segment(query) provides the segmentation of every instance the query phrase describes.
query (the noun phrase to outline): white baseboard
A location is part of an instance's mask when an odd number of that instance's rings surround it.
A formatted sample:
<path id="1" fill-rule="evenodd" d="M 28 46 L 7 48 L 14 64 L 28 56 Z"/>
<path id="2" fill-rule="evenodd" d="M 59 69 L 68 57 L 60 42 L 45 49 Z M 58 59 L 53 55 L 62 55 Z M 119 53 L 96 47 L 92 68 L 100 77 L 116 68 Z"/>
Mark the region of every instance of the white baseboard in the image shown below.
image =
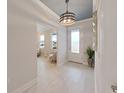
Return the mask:
<path id="1" fill-rule="evenodd" d="M 84 64 L 82 65 L 84 65 L 88 66 L 88 62 L 86 61 L 82 63 Z"/>
<path id="2" fill-rule="evenodd" d="M 33 86 L 33 85 L 37 84 L 37 78 L 34 79 L 27 83 L 22 86 L 23 87 L 18 88 L 14 91 L 11 93 L 22 93 Z"/>

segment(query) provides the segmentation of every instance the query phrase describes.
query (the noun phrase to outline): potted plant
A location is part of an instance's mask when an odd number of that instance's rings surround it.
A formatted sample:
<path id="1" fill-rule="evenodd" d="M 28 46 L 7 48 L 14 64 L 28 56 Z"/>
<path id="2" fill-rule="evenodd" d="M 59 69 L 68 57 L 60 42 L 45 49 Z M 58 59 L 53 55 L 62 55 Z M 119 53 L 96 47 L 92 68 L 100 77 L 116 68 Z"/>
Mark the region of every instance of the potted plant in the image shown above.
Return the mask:
<path id="1" fill-rule="evenodd" d="M 91 68 L 92 67 L 94 66 L 94 50 L 90 47 L 88 47 L 86 51 L 86 52 L 88 56 L 88 64 Z"/>

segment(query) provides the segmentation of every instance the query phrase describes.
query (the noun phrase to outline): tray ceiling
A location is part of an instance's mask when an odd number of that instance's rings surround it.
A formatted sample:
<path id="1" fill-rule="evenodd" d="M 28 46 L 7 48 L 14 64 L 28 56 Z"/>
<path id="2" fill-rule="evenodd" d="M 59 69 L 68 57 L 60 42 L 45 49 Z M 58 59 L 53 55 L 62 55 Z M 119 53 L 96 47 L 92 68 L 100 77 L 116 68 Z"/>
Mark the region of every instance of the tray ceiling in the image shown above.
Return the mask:
<path id="1" fill-rule="evenodd" d="M 69 0 L 69 10 L 70 12 L 74 12 L 76 15 L 77 21 L 86 19 L 92 17 L 93 5 L 93 0 Z M 65 6 L 66 8 L 65 0 L 39 0 L 43 3 L 54 12 L 58 15 L 60 15 L 65 12 Z"/>

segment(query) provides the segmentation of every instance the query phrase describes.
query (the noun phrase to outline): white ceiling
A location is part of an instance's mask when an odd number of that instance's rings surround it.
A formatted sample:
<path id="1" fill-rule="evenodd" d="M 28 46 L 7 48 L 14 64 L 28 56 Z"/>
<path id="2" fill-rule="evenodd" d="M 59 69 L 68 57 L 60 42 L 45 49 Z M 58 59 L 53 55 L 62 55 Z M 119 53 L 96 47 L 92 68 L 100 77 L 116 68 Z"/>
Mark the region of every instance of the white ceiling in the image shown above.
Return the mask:
<path id="1" fill-rule="evenodd" d="M 92 17 L 93 5 L 93 0 L 69 0 L 69 10 L 70 12 L 74 12 L 76 15 L 77 21 L 86 19 Z M 66 8 L 65 0 L 39 0 L 43 3 L 54 12 L 58 15 L 60 15 L 65 12 L 65 6 Z"/>

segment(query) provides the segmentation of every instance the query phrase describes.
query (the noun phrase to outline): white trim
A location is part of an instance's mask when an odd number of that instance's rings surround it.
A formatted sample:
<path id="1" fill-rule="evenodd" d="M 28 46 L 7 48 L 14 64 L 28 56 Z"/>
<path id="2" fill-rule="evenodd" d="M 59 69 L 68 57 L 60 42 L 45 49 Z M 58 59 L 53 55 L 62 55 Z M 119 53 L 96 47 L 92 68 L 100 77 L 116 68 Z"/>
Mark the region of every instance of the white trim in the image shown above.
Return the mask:
<path id="1" fill-rule="evenodd" d="M 94 18 L 89 18 L 87 19 L 82 20 L 78 21 L 77 21 L 72 25 L 68 26 L 68 30 L 70 28 L 76 28 L 74 27 L 78 28 L 82 27 L 84 23 L 85 25 L 86 22 L 90 22 L 91 21 L 92 23 L 93 19 Z M 82 26 L 81 27 L 81 25 L 82 25 Z"/>
<path id="2" fill-rule="evenodd" d="M 94 20 L 92 19 L 94 18 L 87 18 L 89 19 L 79 20 L 81 21 L 76 21 L 75 24 L 71 25 L 72 26 L 73 26 L 83 23 L 90 21 Z"/>
<path id="3" fill-rule="evenodd" d="M 33 86 L 33 85 L 37 84 L 37 78 L 36 78 L 32 80 L 20 87 L 13 91 L 12 93 L 22 93 Z"/>
<path id="4" fill-rule="evenodd" d="M 55 16 L 54 17 L 59 19 L 59 16 L 49 8 L 40 0 L 31 0 L 37 3 L 40 7 L 43 7 L 41 8 L 48 12 L 51 16 Z"/>
<path id="5" fill-rule="evenodd" d="M 39 8 L 40 8 L 46 12 L 46 14 L 52 16 L 54 20 L 50 19 L 52 20 L 48 19 L 48 20 L 43 18 L 45 17 L 43 16 L 44 14 L 40 16 L 44 19 L 45 22 L 50 24 L 55 27 L 58 27 L 59 26 L 58 19 L 59 21 L 59 16 L 49 8 L 43 3 L 42 2 L 41 0 L 32 0 L 33 2 L 39 6 Z"/>
<path id="6" fill-rule="evenodd" d="M 78 23 L 85 22 L 93 20 L 92 16 L 91 18 L 86 19 L 75 22 Z"/>

